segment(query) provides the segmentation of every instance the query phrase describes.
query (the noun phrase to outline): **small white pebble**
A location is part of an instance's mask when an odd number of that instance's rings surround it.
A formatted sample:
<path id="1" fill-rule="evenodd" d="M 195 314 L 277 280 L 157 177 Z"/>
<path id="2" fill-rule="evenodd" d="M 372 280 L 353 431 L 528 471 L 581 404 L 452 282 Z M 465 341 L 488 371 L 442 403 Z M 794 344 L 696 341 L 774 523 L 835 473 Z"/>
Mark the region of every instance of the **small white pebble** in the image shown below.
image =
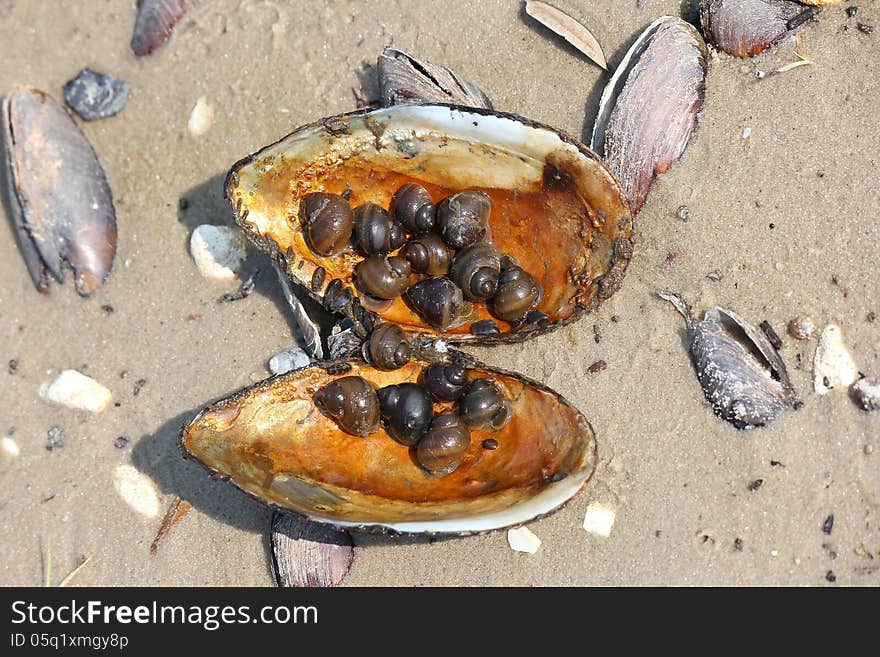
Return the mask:
<path id="1" fill-rule="evenodd" d="M 114 488 L 123 500 L 133 509 L 139 513 L 151 518 L 158 517 L 160 510 L 160 505 L 158 496 L 155 486 L 150 478 L 130 465 L 119 465 L 114 472 L 113 479 Z"/>
<path id="2" fill-rule="evenodd" d="M 793 560 L 794 565 L 798 566 L 801 564 L 801 560 L 800 557 L 795 557 Z"/>
<path id="3" fill-rule="evenodd" d="M 778 550 L 774 549 L 770 551 L 771 556 L 773 557 L 777 557 L 779 553 Z"/>
<path id="4" fill-rule="evenodd" d="M 112 401 L 112 394 L 107 388 L 93 379 L 75 370 L 63 370 L 50 384 L 43 384 L 39 390 L 40 397 L 47 401 L 63 405 L 70 408 L 97 413 L 103 411 Z"/>
<path id="5" fill-rule="evenodd" d="M 202 96 L 197 101 L 191 112 L 188 122 L 188 131 L 194 136 L 201 136 L 208 132 L 213 122 L 214 116 L 214 108 L 208 102 L 206 97 Z"/>
<path id="6" fill-rule="evenodd" d="M 599 502 L 593 502 L 588 507 L 584 516 L 583 527 L 588 533 L 607 538 L 610 534 L 615 520 L 616 511 L 609 506 Z"/>
<path id="7" fill-rule="evenodd" d="M 751 128 L 749 127 L 745 127 L 742 132 L 742 139 L 747 139 L 750 137 L 751 133 Z"/>
<path id="8" fill-rule="evenodd" d="M 531 554 L 535 554 L 543 542 L 537 536 L 526 527 L 517 528 L 509 530 L 507 536 L 510 547 L 514 550 Z"/>
<path id="9" fill-rule="evenodd" d="M 834 388 L 842 392 L 859 378 L 859 370 L 844 342 L 841 328 L 835 324 L 828 324 L 822 331 L 820 335 L 814 358 L 813 369 L 814 389 L 817 394 L 824 395 Z"/>
<path id="10" fill-rule="evenodd" d="M 309 355 L 299 346 L 294 345 L 270 357 L 268 364 L 268 368 L 273 375 L 279 375 L 305 367 L 310 363 Z"/>
<path id="11" fill-rule="evenodd" d="M 13 458 L 20 456 L 20 449 L 17 443 L 12 438 L 4 437 L 0 441 L 0 448 L 6 456 Z"/>
<path id="12" fill-rule="evenodd" d="M 229 280 L 234 278 L 237 272 L 247 257 L 247 246 L 245 238 L 237 228 L 230 226 L 219 226 L 203 224 L 196 227 L 193 231 L 190 242 L 190 252 L 201 274 L 207 278 L 219 280 Z"/>

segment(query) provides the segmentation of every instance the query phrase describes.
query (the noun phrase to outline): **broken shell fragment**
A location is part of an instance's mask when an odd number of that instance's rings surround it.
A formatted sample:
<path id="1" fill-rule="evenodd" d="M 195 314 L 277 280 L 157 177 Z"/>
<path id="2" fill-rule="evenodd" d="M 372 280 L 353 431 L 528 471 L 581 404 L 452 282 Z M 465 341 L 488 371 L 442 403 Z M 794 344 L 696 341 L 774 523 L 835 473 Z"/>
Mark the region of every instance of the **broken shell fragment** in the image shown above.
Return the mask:
<path id="1" fill-rule="evenodd" d="M 789 321 L 788 328 L 789 334 L 796 339 L 801 340 L 811 339 L 816 334 L 818 327 L 814 319 L 807 315 L 801 315 Z"/>
<path id="2" fill-rule="evenodd" d="M 875 411 L 880 410 L 880 377 L 865 377 L 858 380 L 851 388 L 853 396 L 862 409 L 869 411 Z"/>
<path id="3" fill-rule="evenodd" d="M 192 4 L 192 0 L 138 0 L 137 15 L 130 45 L 131 49 L 136 56 L 140 57 L 151 53 L 162 45 L 169 37 L 174 27 L 184 14 L 188 4 Z"/>
<path id="4" fill-rule="evenodd" d="M 667 16 L 658 19 L 645 30 L 628 51 L 603 93 L 591 140 L 592 149 L 603 155 L 606 164 L 619 179 L 635 214 L 641 208 L 655 178 L 670 169 L 682 156 L 697 126 L 705 95 L 708 51 L 701 36 L 693 26 L 679 18 Z"/>
<path id="5" fill-rule="evenodd" d="M 130 465 L 118 465 L 113 474 L 113 484 L 116 491 L 126 504 L 137 512 L 150 518 L 156 518 L 160 512 L 160 502 L 155 485 L 149 477 Z"/>
<path id="6" fill-rule="evenodd" d="M 84 68 L 79 74 L 64 85 L 64 93 L 65 101 L 82 119 L 89 121 L 109 117 L 119 113 L 127 104 L 130 88 L 128 83 L 112 75 L 97 73 L 88 68 Z"/>
<path id="7" fill-rule="evenodd" d="M 257 247 L 269 253 L 287 275 L 322 302 L 333 293 L 332 309 L 357 323 L 365 295 L 355 285 L 354 269 L 361 259 L 351 248 L 331 257 L 314 252 L 296 221 L 305 198 L 312 193 L 347 195 L 352 208 L 370 202 L 386 209 L 412 232 L 426 230 L 418 218 L 434 220 L 429 210 L 455 194 L 471 189 L 478 205 L 487 197 L 492 201 L 486 234 L 497 252 L 511 256 L 543 292 L 533 308 L 548 317 L 540 332 L 521 322 L 522 313 L 508 321 L 493 314 L 488 304 L 462 304 L 457 315 L 423 314 L 410 302 L 428 278 L 415 274 L 408 294 L 369 307 L 382 321 L 395 323 L 412 335 L 446 339 L 451 343 L 493 343 L 523 339 L 575 320 L 618 289 L 632 253 L 630 211 L 614 178 L 589 149 L 554 129 L 517 116 L 457 106 L 411 104 L 332 117 L 301 128 L 279 142 L 237 163 L 226 178 L 226 194 L 240 226 Z M 407 255 L 417 267 L 428 267 L 430 257 L 405 248 L 393 256 Z M 402 188 L 419 192 L 403 216 L 398 212 Z M 492 319 L 499 329 L 497 333 L 470 332 L 470 325 Z M 312 288 L 314 272 L 323 269 L 323 288 Z"/>
<path id="8" fill-rule="evenodd" d="M 844 341 L 841 328 L 835 324 L 829 324 L 823 328 L 819 338 L 814 358 L 813 369 L 814 392 L 823 396 L 833 389 L 845 390 L 859 378 L 859 371 Z"/>
<path id="9" fill-rule="evenodd" d="M 472 378 L 491 378 L 510 403 L 510 421 L 496 433 L 476 429 L 454 472 L 433 477 L 416 462 L 412 449 L 390 438 L 383 430 L 359 438 L 342 430 L 333 419 L 316 410 L 313 394 L 345 378 L 361 377 L 374 389 L 420 381 L 427 364 L 414 361 L 394 371 L 382 371 L 358 361 L 321 363 L 254 385 L 202 411 L 181 433 L 181 448 L 211 469 L 227 475 L 231 482 L 265 502 L 302 513 L 314 520 L 346 527 L 364 526 L 398 532 L 467 534 L 514 526 L 551 512 L 579 491 L 589 481 L 596 463 L 594 434 L 584 416 L 550 388 L 516 374 L 492 369 L 468 359 L 461 361 Z M 497 449 L 485 450 L 481 443 L 489 436 L 497 441 Z M 450 349 L 449 358 L 467 358 Z"/>
<path id="10" fill-rule="evenodd" d="M 298 515 L 284 512 L 274 512 L 272 520 L 272 563 L 274 576 L 278 587 L 331 587 L 339 585 L 350 570 L 354 557 L 353 540 L 348 532 L 312 522 Z"/>
<path id="11" fill-rule="evenodd" d="M 615 521 L 616 513 L 613 507 L 601 502 L 591 502 L 588 507 L 584 515 L 583 528 L 587 533 L 605 538 L 609 537 Z"/>
<path id="12" fill-rule="evenodd" d="M 386 107 L 406 103 L 424 103 L 437 102 L 492 109 L 492 103 L 486 94 L 477 86 L 461 77 L 452 70 L 415 57 L 405 52 L 392 48 L 386 48 L 378 59 L 378 78 L 382 105 Z"/>
<path id="13" fill-rule="evenodd" d="M 66 111 L 44 92 L 30 87 L 16 87 L 5 97 L 2 110 L 2 130 L 7 162 L 7 187 L 12 217 L 23 255 L 35 286 L 42 292 L 48 290 L 48 273 L 63 283 L 65 262 L 74 270 L 77 293 L 88 297 L 105 282 L 111 270 L 116 250 L 117 228 L 111 192 L 104 172 L 92 147 Z"/>
<path id="14" fill-rule="evenodd" d="M 543 542 L 533 532 L 526 527 L 520 527 L 508 530 L 507 536 L 508 544 L 513 550 L 530 554 L 535 554 Z"/>
<path id="15" fill-rule="evenodd" d="M 40 397 L 49 402 L 59 404 L 77 410 L 83 410 L 95 413 L 103 411 L 112 401 L 112 394 L 107 388 L 95 380 L 75 370 L 63 370 L 51 383 L 42 385 L 39 391 Z"/>
<path id="16" fill-rule="evenodd" d="M 689 307 L 680 295 L 665 291 L 658 291 L 658 295 L 672 304 L 685 319 L 692 361 L 706 398 L 711 404 L 716 415 L 732 424 L 738 429 L 749 429 L 770 424 L 784 408 L 798 408 L 800 402 L 790 380 L 784 363 L 765 335 L 730 310 L 718 307 L 705 313 L 702 321 L 695 322 Z"/>
<path id="17" fill-rule="evenodd" d="M 806 10 L 801 4 L 788 0 L 700 0 L 700 19 L 703 30 L 709 40 L 719 49 L 736 57 L 745 58 L 754 56 L 762 52 L 788 33 L 790 21 Z"/>
<path id="18" fill-rule="evenodd" d="M 595 37 L 587 28 L 572 17 L 546 3 L 535 0 L 527 0 L 525 8 L 526 13 L 544 26 L 560 36 L 604 70 L 607 70 L 607 63 L 603 52 L 599 43 Z"/>

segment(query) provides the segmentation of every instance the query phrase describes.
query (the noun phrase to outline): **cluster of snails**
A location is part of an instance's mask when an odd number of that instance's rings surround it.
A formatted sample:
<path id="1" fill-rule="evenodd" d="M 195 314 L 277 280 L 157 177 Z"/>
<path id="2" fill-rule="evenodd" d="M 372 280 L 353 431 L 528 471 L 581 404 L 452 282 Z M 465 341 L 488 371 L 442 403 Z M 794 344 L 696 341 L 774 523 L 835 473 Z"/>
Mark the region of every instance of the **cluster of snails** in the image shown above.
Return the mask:
<path id="1" fill-rule="evenodd" d="M 433 363 L 422 372 L 421 383 L 401 383 L 377 389 L 361 376 L 343 376 L 316 391 L 313 398 L 318 408 L 337 423 L 341 429 L 353 435 L 366 436 L 376 432 L 381 424 L 394 440 L 414 450 L 414 458 L 423 469 L 432 475 L 445 475 L 454 471 L 471 444 L 471 429 L 500 430 L 510 419 L 510 406 L 503 392 L 493 380 L 486 378 L 468 379 L 467 369 L 453 363 Z M 483 440 L 482 447 L 492 450 L 499 446 L 496 439 Z M 434 403 L 445 405 L 438 413 L 434 412 Z"/>
<path id="2" fill-rule="evenodd" d="M 489 241 L 489 217 L 492 207 L 491 197 L 479 190 L 468 189 L 452 194 L 435 206 L 428 190 L 415 183 L 406 183 L 394 194 L 389 211 L 374 203 L 364 203 L 353 210 L 345 196 L 323 192 L 305 194 L 300 203 L 300 219 L 309 248 L 323 256 L 339 255 L 351 246 L 365 258 L 354 267 L 354 281 L 363 298 L 376 307 L 402 296 L 428 325 L 444 330 L 461 322 L 470 302 L 484 302 L 494 317 L 512 323 L 523 320 L 541 299 L 541 289 L 536 280 L 509 256 L 498 252 Z M 471 331 L 492 333 L 500 330 L 490 319 L 474 323 Z"/>

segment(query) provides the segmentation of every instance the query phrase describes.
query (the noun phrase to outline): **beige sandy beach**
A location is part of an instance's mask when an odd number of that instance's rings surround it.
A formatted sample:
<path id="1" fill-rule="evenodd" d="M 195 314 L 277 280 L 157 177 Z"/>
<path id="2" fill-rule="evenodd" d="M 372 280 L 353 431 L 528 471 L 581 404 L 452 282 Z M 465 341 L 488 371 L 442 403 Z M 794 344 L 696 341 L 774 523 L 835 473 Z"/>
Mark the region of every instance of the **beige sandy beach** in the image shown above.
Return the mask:
<path id="1" fill-rule="evenodd" d="M 356 558 L 345 585 L 880 585 L 880 412 L 861 411 L 842 389 L 820 398 L 811 389 L 814 340 L 798 341 L 783 333 L 788 320 L 807 312 L 821 325 L 837 322 L 862 373 L 880 375 L 880 308 L 880 2 L 863 0 L 833 7 L 799 30 L 803 54 L 814 63 L 760 79 L 754 75 L 797 60 L 793 38 L 751 61 L 712 56 L 704 111 L 696 137 L 677 166 L 657 182 L 636 220 L 637 244 L 623 288 L 590 317 L 525 344 L 469 350 L 483 361 L 545 381 L 586 414 L 598 435 L 600 463 L 592 482 L 562 510 L 528 526 L 544 542 L 534 556 L 511 550 L 505 532 L 433 541 L 355 534 Z M 0 434 L 16 441 L 20 455 L 0 454 L 0 585 L 37 585 L 43 582 L 45 555 L 51 549 L 53 584 L 90 556 L 74 585 L 272 585 L 266 549 L 270 509 L 182 458 L 175 442 L 181 425 L 206 404 L 267 376 L 266 360 L 293 340 L 287 311 L 267 259 L 253 251 L 242 273 L 261 267 L 256 292 L 245 300 L 218 305 L 217 298 L 238 286 L 203 279 L 189 255 L 188 238 L 196 224 L 232 222 L 220 188 L 230 164 L 307 122 L 354 109 L 359 75 L 388 44 L 450 67 L 484 88 L 498 109 L 516 112 L 586 139 L 608 75 L 524 16 L 520 2 L 206 0 L 181 21 L 165 46 L 140 60 L 129 51 L 135 0 L 76 3 L 0 0 L 0 94 L 24 82 L 62 99 L 61 87 L 85 65 L 131 82 L 129 105 L 117 116 L 81 125 L 106 170 L 118 210 L 119 246 L 113 274 L 93 299 L 80 299 L 70 283 L 38 295 L 28 275 L 8 221 L 0 221 Z M 767 319 L 783 337 L 782 355 L 805 405 L 766 428 L 741 433 L 712 415 L 682 343 L 684 322 L 654 291 L 659 287 L 679 291 L 700 311 L 723 304 L 756 324 Z M 613 70 L 636 35 L 658 15 L 693 15 L 690 1 L 670 0 L 558 0 L 554 3 L 593 28 Z M 108 386 L 118 404 L 97 415 L 74 411 L 41 400 L 37 389 L 65 369 L 78 369 Z M 131 465 L 150 479 L 159 493 L 159 517 L 139 515 L 114 491 L 113 474 L 119 465 Z M 149 548 L 165 509 L 177 494 L 194 507 L 151 556 Z M 610 537 L 591 536 L 581 526 L 592 501 L 616 509 Z M 212 126 L 202 137 L 189 134 L 186 121 L 200 96 L 216 109 Z M 67 440 L 61 449 L 46 450 L 47 431 L 62 426 Z M 602 358 L 608 369 L 591 375 L 586 368 Z M 877 27 L 872 34 L 857 30 L 856 22 Z"/>

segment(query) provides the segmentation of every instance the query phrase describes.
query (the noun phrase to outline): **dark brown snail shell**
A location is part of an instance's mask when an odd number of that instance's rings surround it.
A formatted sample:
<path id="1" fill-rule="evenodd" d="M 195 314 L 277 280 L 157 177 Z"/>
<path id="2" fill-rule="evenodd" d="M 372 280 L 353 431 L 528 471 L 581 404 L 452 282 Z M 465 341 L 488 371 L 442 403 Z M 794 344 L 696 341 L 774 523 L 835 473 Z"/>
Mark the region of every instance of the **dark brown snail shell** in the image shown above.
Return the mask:
<path id="1" fill-rule="evenodd" d="M 409 262 L 405 259 L 398 256 L 387 257 L 379 255 L 375 255 L 367 258 L 356 265 L 354 273 L 358 288 L 362 291 L 374 297 L 381 299 L 393 299 L 401 295 L 406 289 L 410 282 L 411 270 Z"/>
<path id="2" fill-rule="evenodd" d="M 451 277 L 462 290 L 465 298 L 472 300 L 484 300 L 494 295 L 497 289 L 500 270 L 500 260 L 498 254 L 491 244 L 484 242 L 479 242 L 464 248 L 455 255 L 452 265 Z"/>
<path id="3" fill-rule="evenodd" d="M 434 276 L 446 275 L 450 269 L 451 257 L 450 249 L 439 235 L 435 233 L 428 233 L 412 239 L 405 244 L 401 253 L 410 263 L 413 271 Z"/>
<path id="4" fill-rule="evenodd" d="M 425 389 L 415 383 L 403 383 L 382 388 L 377 393 L 382 417 L 389 434 L 400 443 L 407 446 L 414 446 L 427 432 L 433 417 L 433 404 Z"/>
<path id="5" fill-rule="evenodd" d="M 430 396 L 438 402 L 452 402 L 459 399 L 467 386 L 468 382 L 467 371 L 458 364 L 437 362 L 431 364 L 424 372 L 424 386 Z"/>
<path id="6" fill-rule="evenodd" d="M 401 247 L 405 240 L 405 231 L 402 225 L 392 219 L 388 212 L 379 205 L 372 203 L 366 203 L 357 207 L 353 212 L 354 222 L 354 240 L 356 248 L 364 255 L 386 254 Z"/>
<path id="7" fill-rule="evenodd" d="M 308 244 L 317 253 L 321 255 L 337 255 L 343 252 L 348 244 L 354 227 L 352 210 L 347 200 L 340 195 L 321 192 L 313 192 L 303 196 L 300 206 L 300 218 Z"/>
<path id="8" fill-rule="evenodd" d="M 484 428 L 497 430 L 504 426 L 510 419 L 510 409 L 506 399 L 495 383 L 489 379 L 482 378 L 475 380 L 471 383 L 459 402 L 459 411 L 462 422 L 473 428 Z"/>
<path id="9" fill-rule="evenodd" d="M 389 323 L 382 323 L 372 331 L 368 341 L 364 343 L 364 347 L 368 361 L 380 369 L 388 371 L 397 369 L 408 363 L 412 355 L 412 350 L 405 333 L 399 326 Z"/>
<path id="10" fill-rule="evenodd" d="M 380 409 L 376 392 L 372 385 L 360 376 L 346 376 L 335 380 L 317 391 L 313 397 L 314 402 L 323 413 L 333 419 L 342 430 L 353 435 L 366 436 L 376 431 L 379 427 Z"/>
<path id="11" fill-rule="evenodd" d="M 490 197 L 485 193 L 479 190 L 463 190 L 445 199 L 438 205 L 436 213 L 436 221 L 446 243 L 456 249 L 484 240 L 486 236 L 492 204 Z"/>
<path id="12" fill-rule="evenodd" d="M 398 221 L 411 233 L 416 234 L 426 233 L 435 226 L 435 210 L 431 196 L 425 188 L 415 183 L 407 183 L 398 190 L 393 196 L 391 206 L 393 216 Z"/>
<path id="13" fill-rule="evenodd" d="M 496 293 L 489 301 L 490 310 L 497 317 L 505 321 L 512 322 L 522 319 L 538 302 L 541 296 L 541 289 L 532 276 L 520 267 L 509 262 L 504 264 L 499 279 Z"/>
<path id="14" fill-rule="evenodd" d="M 462 422 L 460 417 L 452 411 L 444 411 L 433 418 L 429 430 L 419 443 L 416 453 L 416 460 L 423 468 L 433 474 L 440 475 L 451 474 L 460 464 L 460 459 L 466 452 L 470 444 L 470 431 Z"/>
<path id="15" fill-rule="evenodd" d="M 463 292 L 450 279 L 443 277 L 433 277 L 424 280 L 407 289 L 406 296 L 410 303 L 425 322 L 434 327 L 444 329 L 452 325 L 460 318 L 464 305 Z"/>

